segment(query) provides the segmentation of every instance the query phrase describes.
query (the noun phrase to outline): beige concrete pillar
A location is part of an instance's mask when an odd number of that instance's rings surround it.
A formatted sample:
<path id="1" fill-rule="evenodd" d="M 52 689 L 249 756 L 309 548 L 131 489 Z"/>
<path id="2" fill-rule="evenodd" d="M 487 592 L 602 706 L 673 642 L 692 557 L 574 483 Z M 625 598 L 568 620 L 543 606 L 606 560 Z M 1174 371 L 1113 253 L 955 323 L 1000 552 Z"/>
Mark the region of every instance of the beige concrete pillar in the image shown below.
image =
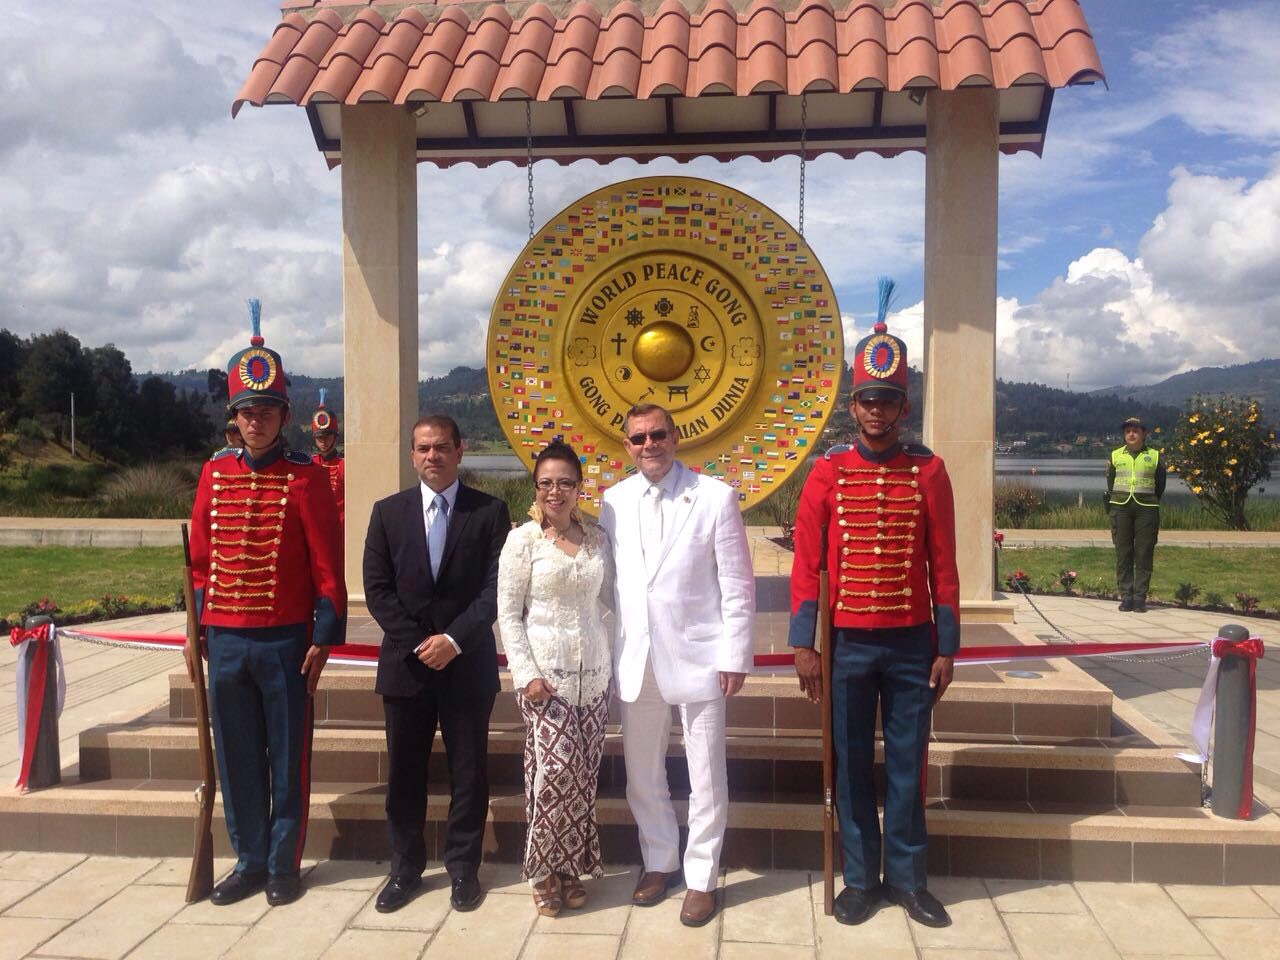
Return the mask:
<path id="1" fill-rule="evenodd" d="M 353 602 L 363 601 L 362 559 L 364 538 L 373 502 L 409 485 L 415 479 L 409 457 L 410 432 L 417 415 L 418 347 L 416 154 L 413 116 L 401 106 L 376 104 L 341 107 L 342 164 L 344 354 L 345 534 L 347 588 Z"/>
<path id="2" fill-rule="evenodd" d="M 924 288 L 924 442 L 945 459 L 955 492 L 959 575 L 966 618 L 1005 619 L 1000 604 L 992 604 L 995 587 L 992 566 L 997 233 L 998 227 L 998 94 L 992 89 L 976 88 L 953 91 L 930 90 L 927 99 L 926 201 Z"/>

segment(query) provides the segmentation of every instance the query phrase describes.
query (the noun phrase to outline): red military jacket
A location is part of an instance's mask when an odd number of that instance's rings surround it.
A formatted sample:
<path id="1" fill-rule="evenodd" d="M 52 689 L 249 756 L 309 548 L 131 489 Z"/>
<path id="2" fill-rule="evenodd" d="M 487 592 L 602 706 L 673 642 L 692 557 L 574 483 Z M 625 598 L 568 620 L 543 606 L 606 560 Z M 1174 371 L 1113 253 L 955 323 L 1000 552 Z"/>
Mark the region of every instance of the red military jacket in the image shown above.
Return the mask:
<path id="1" fill-rule="evenodd" d="M 314 624 L 312 640 L 317 646 L 343 642 L 347 598 L 343 565 L 343 541 L 327 474 L 302 454 L 276 449 L 255 463 L 241 448 L 225 448 L 205 463 L 196 491 L 191 520 L 190 549 L 194 585 L 204 626 L 265 627 L 301 623 Z"/>
<path id="2" fill-rule="evenodd" d="M 805 483 L 796 514 L 791 590 L 790 645 L 812 647 L 816 617 L 820 560 L 824 542 L 829 579 L 832 626 L 862 629 L 901 628 L 934 622 L 940 655 L 952 655 L 959 646 L 959 595 L 952 488 L 942 460 L 922 445 L 901 445 L 879 456 L 857 445 L 844 451 L 831 453 L 816 462 Z"/>
<path id="3" fill-rule="evenodd" d="M 335 452 L 328 458 L 319 453 L 313 454 L 311 458 L 312 462 L 325 468 L 328 474 L 330 487 L 337 509 L 340 524 L 344 523 L 345 517 L 345 478 L 344 459 Z"/>

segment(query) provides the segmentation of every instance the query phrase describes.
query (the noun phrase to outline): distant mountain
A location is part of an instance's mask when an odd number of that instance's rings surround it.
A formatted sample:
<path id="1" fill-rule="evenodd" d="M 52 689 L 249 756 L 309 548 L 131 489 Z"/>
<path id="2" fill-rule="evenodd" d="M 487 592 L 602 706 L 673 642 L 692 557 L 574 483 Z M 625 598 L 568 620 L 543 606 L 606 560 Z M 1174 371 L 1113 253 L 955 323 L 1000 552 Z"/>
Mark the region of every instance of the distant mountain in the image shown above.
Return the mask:
<path id="1" fill-rule="evenodd" d="M 1121 398 L 1177 406 L 1180 410 L 1187 400 L 1197 395 L 1222 395 L 1249 396 L 1258 401 L 1269 419 L 1280 420 L 1280 359 L 1266 359 L 1245 364 L 1222 367 L 1204 367 L 1173 376 L 1155 384 L 1140 386 L 1115 386 L 1091 392 L 1095 395 L 1114 394 Z"/>

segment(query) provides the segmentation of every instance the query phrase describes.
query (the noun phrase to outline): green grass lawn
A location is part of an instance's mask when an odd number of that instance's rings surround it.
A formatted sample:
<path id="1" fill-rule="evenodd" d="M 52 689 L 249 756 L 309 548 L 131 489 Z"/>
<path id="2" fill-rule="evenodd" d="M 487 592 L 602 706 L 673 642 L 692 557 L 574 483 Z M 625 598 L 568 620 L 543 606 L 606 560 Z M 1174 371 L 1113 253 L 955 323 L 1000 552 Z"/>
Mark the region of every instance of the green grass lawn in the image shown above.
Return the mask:
<path id="1" fill-rule="evenodd" d="M 1194 583 L 1201 591 L 1194 603 L 1204 604 L 1208 593 L 1217 592 L 1227 604 L 1233 603 L 1236 591 L 1259 597 L 1261 607 L 1273 612 L 1280 607 L 1280 549 L 1260 548 L 1201 548 L 1158 545 L 1155 553 L 1151 593 L 1157 599 L 1172 602 L 1175 590 L 1180 583 Z M 1075 590 L 1095 593 L 1098 584 L 1115 591 L 1115 561 L 1113 549 L 1098 547 L 1065 548 L 1040 547 L 1001 550 L 999 558 L 1001 584 L 1004 577 L 1020 568 L 1031 577 L 1034 589 L 1046 592 L 1062 592 L 1056 580 L 1061 569 L 1075 570 L 1079 577 Z"/>
<path id="2" fill-rule="evenodd" d="M 62 607 L 111 594 L 129 597 L 148 596 L 168 599 L 182 588 L 182 552 L 180 546 L 125 549 L 56 547 L 0 547 L 0 616 L 6 616 L 33 601 L 47 597 Z"/>

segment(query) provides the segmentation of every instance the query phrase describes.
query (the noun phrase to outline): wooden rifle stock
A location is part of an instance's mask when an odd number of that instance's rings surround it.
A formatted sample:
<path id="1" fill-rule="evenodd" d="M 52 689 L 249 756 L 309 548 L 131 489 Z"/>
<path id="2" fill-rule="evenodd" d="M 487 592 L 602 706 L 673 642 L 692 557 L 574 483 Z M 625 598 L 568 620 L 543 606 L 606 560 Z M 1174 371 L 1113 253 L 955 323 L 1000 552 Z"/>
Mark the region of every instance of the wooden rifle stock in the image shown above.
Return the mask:
<path id="1" fill-rule="evenodd" d="M 184 558 L 184 601 L 187 615 L 184 657 L 189 677 L 194 687 L 194 699 L 197 728 L 201 782 L 195 794 L 198 805 L 192 862 L 186 894 L 186 902 L 198 901 L 208 896 L 213 888 L 213 847 L 212 824 L 216 787 L 213 748 L 211 740 L 208 698 L 200 639 L 200 627 L 196 605 L 187 524 L 181 524 Z"/>
<path id="2" fill-rule="evenodd" d="M 822 719 L 823 826 L 823 894 L 825 915 L 831 916 L 834 908 L 835 816 L 834 782 L 835 774 L 832 720 L 832 651 L 829 600 L 829 573 L 825 567 L 825 546 L 823 553 L 824 562 L 819 572 L 818 610 L 815 639 L 821 657 L 822 687 L 821 701 Z"/>

